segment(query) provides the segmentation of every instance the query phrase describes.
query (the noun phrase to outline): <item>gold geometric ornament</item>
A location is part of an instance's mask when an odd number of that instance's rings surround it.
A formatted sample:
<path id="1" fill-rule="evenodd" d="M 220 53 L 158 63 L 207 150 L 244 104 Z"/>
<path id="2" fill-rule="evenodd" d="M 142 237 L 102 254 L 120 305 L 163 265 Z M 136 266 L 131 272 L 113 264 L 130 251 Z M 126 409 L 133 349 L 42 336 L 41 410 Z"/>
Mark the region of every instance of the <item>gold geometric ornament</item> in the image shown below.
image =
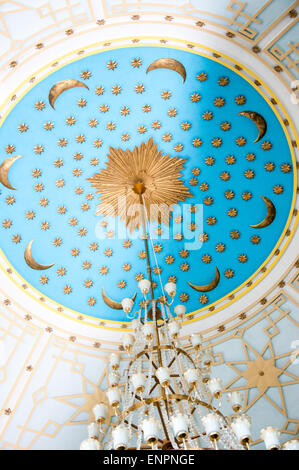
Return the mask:
<path id="1" fill-rule="evenodd" d="M 255 350 L 248 342 L 242 339 L 243 348 L 246 359 L 237 361 L 226 362 L 226 364 L 238 374 L 225 387 L 225 391 L 245 391 L 244 408 L 244 413 L 262 397 L 266 400 L 283 415 L 287 417 L 287 411 L 283 389 L 285 387 L 297 384 L 299 383 L 299 377 L 287 370 L 292 364 L 292 350 L 279 355 L 275 354 L 272 343 L 269 339 L 260 353 Z M 273 390 L 275 387 L 279 393 L 279 404 L 274 401 L 269 391 Z M 249 391 L 253 389 L 257 390 L 257 395 L 249 399 Z M 285 364 L 279 368 L 277 364 L 277 360 L 285 358 Z M 245 379 L 246 385 L 238 385 L 237 382 L 241 379 Z M 255 359 L 253 361 L 248 354 L 254 355 Z"/>
<path id="2" fill-rule="evenodd" d="M 193 196 L 180 178 L 186 160 L 162 154 L 151 137 L 146 143 L 142 143 L 139 147 L 135 147 L 133 151 L 110 147 L 106 168 L 87 180 L 97 189 L 97 193 L 101 194 L 97 208 L 96 215 L 119 216 L 125 223 L 131 233 L 142 224 L 144 215 L 140 205 L 141 192 L 150 223 L 154 221 L 169 225 L 170 212 L 173 210 L 172 205 Z M 141 190 L 137 190 L 140 186 Z"/>

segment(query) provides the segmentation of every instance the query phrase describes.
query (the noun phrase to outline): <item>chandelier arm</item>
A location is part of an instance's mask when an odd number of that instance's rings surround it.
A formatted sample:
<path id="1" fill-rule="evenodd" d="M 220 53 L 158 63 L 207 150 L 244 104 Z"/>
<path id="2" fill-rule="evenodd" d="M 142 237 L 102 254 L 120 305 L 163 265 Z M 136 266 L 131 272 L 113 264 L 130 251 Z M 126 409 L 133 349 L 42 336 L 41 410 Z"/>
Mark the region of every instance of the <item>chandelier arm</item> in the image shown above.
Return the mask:
<path id="1" fill-rule="evenodd" d="M 191 362 L 194 366 L 195 368 L 196 366 L 192 358 L 187 352 L 180 348 L 174 347 L 176 346 L 167 345 L 163 345 L 159 344 L 159 346 L 154 346 L 145 350 L 143 350 L 136 355 L 130 362 L 128 366 L 128 373 L 130 368 L 136 360 L 140 358 L 143 354 L 147 356 L 149 359 L 148 354 L 148 352 L 152 351 L 167 350 L 175 350 L 177 355 L 180 353 L 180 354 L 184 354 Z M 157 368 L 156 365 L 155 368 Z"/>
<path id="2" fill-rule="evenodd" d="M 157 379 L 155 378 L 157 377 L 154 377 L 156 381 L 156 382 L 151 389 L 149 393 L 150 396 L 151 394 L 157 386 L 159 383 Z"/>
<path id="3" fill-rule="evenodd" d="M 134 423 L 129 423 L 128 420 L 124 420 L 124 423 L 131 427 L 137 432 L 139 428 L 137 428 L 139 427 L 133 424 Z M 151 447 L 144 444 L 142 444 L 141 448 L 144 449 L 149 449 L 150 451 Z M 158 443 L 159 441 L 162 445 L 163 444 L 163 440 L 162 439 L 158 439 Z M 132 449 L 127 449 L 130 450 L 136 450 L 136 448 L 130 448 Z"/>
<path id="4" fill-rule="evenodd" d="M 157 367 L 155 363 L 153 362 L 155 361 L 151 361 L 154 368 L 157 370 Z M 148 359 L 149 361 L 150 359 L 148 353 L 145 353 L 145 355 Z"/>
<path id="5" fill-rule="evenodd" d="M 162 394 L 161 396 L 157 396 L 150 398 L 146 398 L 141 402 L 135 403 L 129 408 L 124 412 L 123 416 L 125 417 L 133 411 L 135 411 L 141 407 L 147 405 L 153 404 L 157 407 L 156 403 L 164 401 Z M 195 400 L 196 404 L 204 407 L 215 413 L 224 420 L 224 421 L 227 426 L 228 422 L 224 415 L 218 410 L 214 408 L 211 404 L 205 402 L 197 398 Z M 181 401 L 183 400 L 187 401 L 191 401 L 191 397 L 187 395 L 175 393 L 175 394 L 168 395 L 168 399 L 173 400 L 177 400 Z"/>
<path id="6" fill-rule="evenodd" d="M 176 355 L 170 362 L 167 366 L 169 369 L 175 361 L 176 359 Z"/>
<path id="7" fill-rule="evenodd" d="M 163 429 L 165 436 L 166 439 L 169 440 L 169 437 L 167 429 L 163 416 L 161 409 L 160 404 L 158 401 L 155 405 L 158 411 L 160 418 Z"/>
<path id="8" fill-rule="evenodd" d="M 172 393 L 173 394 L 175 394 L 175 392 L 171 386 L 170 384 L 168 387 Z"/>
<path id="9" fill-rule="evenodd" d="M 124 420 L 124 423 L 128 425 L 134 429 L 134 430 L 138 431 L 138 426 L 134 425 L 133 423 L 129 423 L 129 422 L 128 420 Z"/>

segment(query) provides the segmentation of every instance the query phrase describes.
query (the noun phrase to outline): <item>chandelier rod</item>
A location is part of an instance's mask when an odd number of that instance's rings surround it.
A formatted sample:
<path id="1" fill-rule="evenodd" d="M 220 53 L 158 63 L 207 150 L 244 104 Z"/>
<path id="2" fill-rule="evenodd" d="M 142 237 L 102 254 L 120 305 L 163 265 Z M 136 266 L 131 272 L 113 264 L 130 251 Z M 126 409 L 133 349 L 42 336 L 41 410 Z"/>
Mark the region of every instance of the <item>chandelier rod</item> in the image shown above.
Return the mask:
<path id="1" fill-rule="evenodd" d="M 147 270 L 148 276 L 150 283 L 150 292 L 151 296 L 150 300 L 152 304 L 152 309 L 155 310 L 155 314 L 152 315 L 152 319 L 154 323 L 155 327 L 155 331 L 157 346 L 157 351 L 159 367 L 163 367 L 163 362 L 160 347 L 160 341 L 157 320 L 156 313 L 156 309 L 154 305 L 154 295 L 152 277 L 152 272 L 151 268 L 149 251 L 148 242 L 146 231 L 146 208 L 144 203 L 143 194 L 146 189 L 144 183 L 138 181 L 133 188 L 135 192 L 139 195 L 139 201 L 142 207 L 143 211 L 142 223 L 144 243 L 146 256 Z M 168 441 L 169 437 L 167 429 L 159 403 L 156 407 L 158 411 L 165 436 Z M 167 415 L 169 415 L 168 405 L 167 400 L 166 393 L 163 387 L 159 383 L 159 387 L 165 404 Z"/>
<path id="2" fill-rule="evenodd" d="M 142 224 L 144 243 L 146 255 L 147 271 L 149 279 L 151 283 L 150 290 L 151 295 L 151 299 L 149 300 L 153 301 L 154 299 L 154 295 L 152 283 L 152 278 L 150 260 L 149 252 L 148 243 L 146 232 L 146 210 L 142 194 L 146 191 L 146 187 L 142 181 L 139 181 L 133 185 L 133 191 L 137 194 L 139 198 L 139 202 L 143 210 L 142 217 Z"/>

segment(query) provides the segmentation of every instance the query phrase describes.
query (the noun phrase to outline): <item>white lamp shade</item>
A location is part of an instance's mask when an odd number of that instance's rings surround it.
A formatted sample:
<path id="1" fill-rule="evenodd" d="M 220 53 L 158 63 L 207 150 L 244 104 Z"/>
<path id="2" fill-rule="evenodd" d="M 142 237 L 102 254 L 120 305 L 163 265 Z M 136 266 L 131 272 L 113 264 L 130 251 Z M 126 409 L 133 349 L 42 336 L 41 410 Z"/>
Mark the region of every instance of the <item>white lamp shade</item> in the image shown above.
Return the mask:
<path id="1" fill-rule="evenodd" d="M 168 323 L 168 330 L 170 335 L 173 339 L 177 338 L 179 333 L 180 329 L 181 326 L 179 322 L 175 320 L 173 320 Z"/>
<path id="2" fill-rule="evenodd" d="M 133 307 L 134 303 L 132 299 L 130 298 L 124 298 L 121 302 L 123 310 L 126 314 L 130 313 Z"/>
<path id="3" fill-rule="evenodd" d="M 176 293 L 176 284 L 172 282 L 168 282 L 170 283 L 165 284 L 164 288 L 167 293 L 170 297 L 174 297 Z"/>
<path id="4" fill-rule="evenodd" d="M 134 319 L 133 321 L 132 319 L 131 325 L 133 330 L 136 332 L 141 325 L 140 321 L 138 319 Z"/>
<path id="5" fill-rule="evenodd" d="M 112 372 L 108 375 L 109 381 L 111 387 L 115 387 L 118 386 L 120 379 L 120 375 L 118 373 Z"/>
<path id="6" fill-rule="evenodd" d="M 233 392 L 228 393 L 227 398 L 231 405 L 234 412 L 239 412 L 242 408 L 243 399 L 243 395 L 241 392 L 237 391 L 233 391 Z"/>
<path id="7" fill-rule="evenodd" d="M 112 387 L 107 390 L 106 394 L 110 405 L 115 408 L 119 407 L 121 399 L 121 397 L 120 390 L 116 387 Z"/>
<path id="8" fill-rule="evenodd" d="M 108 409 L 107 405 L 103 403 L 98 403 L 100 404 L 96 404 L 93 408 L 93 413 L 95 417 L 95 420 L 99 423 L 103 423 L 106 419 L 108 411 Z"/>
<path id="9" fill-rule="evenodd" d="M 131 350 L 132 347 L 134 343 L 135 339 L 133 335 L 128 333 L 125 333 L 122 337 L 122 344 L 125 350 Z"/>
<path id="10" fill-rule="evenodd" d="M 146 377 L 143 373 L 139 372 L 132 375 L 131 379 L 135 392 L 139 393 L 143 393 L 145 386 L 146 381 Z"/>
<path id="11" fill-rule="evenodd" d="M 169 369 L 166 367 L 159 367 L 156 371 L 156 373 L 155 374 L 159 381 L 161 385 L 165 387 L 169 385 L 170 381 L 170 376 Z"/>
<path id="12" fill-rule="evenodd" d="M 149 280 L 145 279 L 139 281 L 138 285 L 142 293 L 145 295 L 149 292 L 151 286 L 151 282 Z"/>
<path id="13" fill-rule="evenodd" d="M 231 424 L 233 431 L 236 435 L 239 441 L 243 444 L 250 441 L 251 439 L 251 420 L 249 416 L 244 414 L 237 417 L 233 420 Z"/>
<path id="14" fill-rule="evenodd" d="M 100 432 L 98 424 L 95 422 L 91 423 L 87 426 L 88 433 L 88 437 L 91 438 L 98 438 L 99 436 L 99 432 Z"/>
<path id="15" fill-rule="evenodd" d="M 115 450 L 126 450 L 128 446 L 130 436 L 129 429 L 122 425 L 118 425 L 120 426 L 115 427 L 112 432 L 113 442 L 113 446 Z"/>
<path id="16" fill-rule="evenodd" d="M 216 398 L 220 398 L 222 391 L 222 383 L 221 379 L 217 378 L 210 378 L 208 382 L 207 381 L 208 388 L 211 394 Z"/>
<path id="17" fill-rule="evenodd" d="M 179 317 L 177 318 L 181 318 L 185 315 L 186 311 L 186 307 L 183 305 L 177 305 L 174 309 L 174 313 Z"/>
<path id="18" fill-rule="evenodd" d="M 198 350 L 201 345 L 201 336 L 197 333 L 193 333 L 191 336 L 191 340 L 192 346 L 196 348 L 196 350 L 197 348 Z"/>
<path id="19" fill-rule="evenodd" d="M 260 435 L 261 439 L 263 439 L 267 450 L 279 449 L 280 447 L 280 443 L 279 439 L 280 435 L 280 431 L 276 428 L 272 427 L 269 427 L 262 429 Z"/>
<path id="20" fill-rule="evenodd" d="M 194 387 L 197 383 L 199 379 L 198 372 L 197 370 L 193 368 L 189 368 L 184 374 L 185 379 L 189 387 Z"/>
<path id="21" fill-rule="evenodd" d="M 155 331 L 154 324 L 148 322 L 143 325 L 142 330 L 143 334 L 147 341 L 151 341 L 153 338 Z"/>
<path id="22" fill-rule="evenodd" d="M 144 436 L 144 440 L 149 444 L 156 443 L 159 437 L 161 426 L 159 422 L 159 421 L 153 418 L 149 418 L 142 421 L 142 428 Z"/>
<path id="23" fill-rule="evenodd" d="M 120 362 L 120 355 L 116 353 L 112 353 L 110 356 L 109 363 L 113 370 L 114 368 L 114 370 L 118 369 Z"/>
<path id="24" fill-rule="evenodd" d="M 186 416 L 181 413 L 177 413 L 176 415 L 172 416 L 171 421 L 172 426 L 175 437 L 180 440 L 187 438 L 188 434 L 188 420 Z"/>
<path id="25" fill-rule="evenodd" d="M 102 450 L 102 446 L 101 445 L 97 439 L 89 438 L 88 438 L 83 441 L 82 442 L 80 446 L 80 450 L 89 450 L 87 451 L 94 450 Z"/>
<path id="26" fill-rule="evenodd" d="M 299 450 L 299 440 L 294 440 L 296 439 L 285 442 L 282 446 L 282 449 L 285 450 Z"/>
<path id="27" fill-rule="evenodd" d="M 213 358 L 213 357 L 209 352 L 205 352 L 203 353 L 202 353 L 201 357 L 201 361 L 204 366 L 208 366 L 208 367 L 212 364 Z"/>
<path id="28" fill-rule="evenodd" d="M 208 414 L 202 417 L 201 420 L 205 429 L 207 436 L 217 438 L 220 434 L 220 428 L 218 416 L 214 413 L 208 413 Z"/>
<path id="29" fill-rule="evenodd" d="M 211 372 L 209 368 L 207 367 L 203 367 L 201 370 L 202 380 L 204 384 L 208 383 L 208 380 L 209 382 Z"/>

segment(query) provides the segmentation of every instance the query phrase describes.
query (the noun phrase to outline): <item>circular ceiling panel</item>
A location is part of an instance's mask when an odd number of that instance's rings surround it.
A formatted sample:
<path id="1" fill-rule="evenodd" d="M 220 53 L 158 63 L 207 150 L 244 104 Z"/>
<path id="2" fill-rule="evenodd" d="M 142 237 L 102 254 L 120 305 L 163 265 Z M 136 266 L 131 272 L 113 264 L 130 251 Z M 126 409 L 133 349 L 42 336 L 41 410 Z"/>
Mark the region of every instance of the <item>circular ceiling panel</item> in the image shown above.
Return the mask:
<path id="1" fill-rule="evenodd" d="M 147 276 L 144 246 L 137 223 L 126 232 L 124 223 L 120 220 L 121 208 L 115 204 L 118 190 L 138 176 L 154 191 L 159 188 L 160 200 L 167 204 L 177 202 L 169 226 L 153 217 L 150 231 L 153 242 L 151 258 L 157 298 L 163 293 L 158 284 L 172 278 L 177 284 L 178 296 L 190 312 L 206 307 L 229 295 L 252 277 L 272 253 L 285 229 L 292 206 L 294 187 L 292 155 L 282 124 L 271 106 L 255 87 L 233 70 L 214 60 L 186 51 L 155 47 L 131 47 L 111 50 L 89 56 L 65 66 L 39 83 L 18 102 L 2 124 L 0 135 L 2 149 L 0 175 L 1 187 L 1 249 L 17 272 L 44 295 L 67 307 L 85 314 L 122 321 L 126 318 L 122 311 L 109 309 L 102 299 L 102 287 L 109 297 L 118 302 L 125 297 L 132 297 L 137 289 L 137 281 Z M 116 217 L 106 216 L 101 204 L 105 198 L 111 202 Z M 136 169 L 136 157 L 141 148 L 145 157 Z M 167 170 L 173 164 L 173 173 Z"/>

